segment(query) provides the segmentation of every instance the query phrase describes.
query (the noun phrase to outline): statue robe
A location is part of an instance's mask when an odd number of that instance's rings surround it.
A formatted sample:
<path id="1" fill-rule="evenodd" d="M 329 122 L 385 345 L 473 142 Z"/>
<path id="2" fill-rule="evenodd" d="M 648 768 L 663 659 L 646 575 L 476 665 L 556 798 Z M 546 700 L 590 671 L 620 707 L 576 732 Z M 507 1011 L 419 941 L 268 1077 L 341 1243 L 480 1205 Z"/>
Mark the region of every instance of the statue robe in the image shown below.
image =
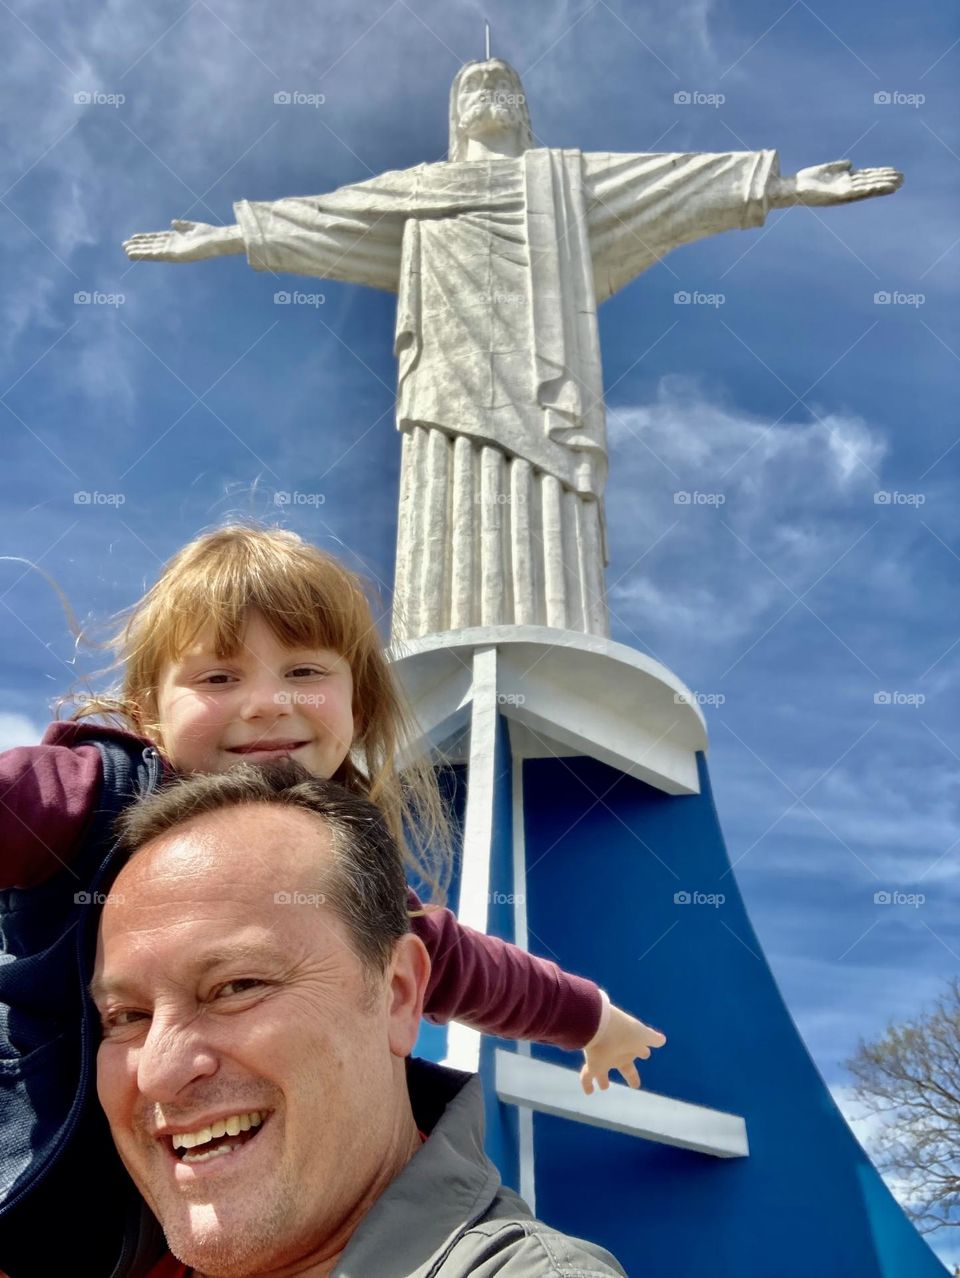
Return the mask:
<path id="1" fill-rule="evenodd" d="M 584 153 L 574 149 L 530 149 L 517 158 L 426 164 L 387 173 L 324 195 L 234 205 L 250 264 L 257 269 L 338 279 L 397 292 L 398 426 L 404 434 L 394 620 L 394 639 L 476 624 L 530 623 L 609 633 L 602 573 L 606 560 L 602 505 L 607 459 L 596 306 L 673 248 L 717 231 L 763 225 L 771 177 L 777 176 L 776 152 L 661 154 Z"/>

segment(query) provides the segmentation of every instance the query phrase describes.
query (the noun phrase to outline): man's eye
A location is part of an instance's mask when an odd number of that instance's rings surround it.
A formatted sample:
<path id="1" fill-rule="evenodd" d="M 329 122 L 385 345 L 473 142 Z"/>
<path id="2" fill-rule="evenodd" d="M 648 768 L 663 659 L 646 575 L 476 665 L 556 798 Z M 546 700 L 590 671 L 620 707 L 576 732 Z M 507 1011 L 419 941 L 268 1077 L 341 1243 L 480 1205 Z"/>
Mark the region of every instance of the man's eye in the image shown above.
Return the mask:
<path id="1" fill-rule="evenodd" d="M 106 1012 L 101 1016 L 101 1021 L 104 1032 L 108 1032 L 113 1029 L 120 1029 L 127 1028 L 143 1020 L 148 1020 L 149 1016 L 146 1012 L 130 1009 L 118 1009 Z"/>
<path id="2" fill-rule="evenodd" d="M 229 997 L 232 994 L 242 994 L 248 992 L 252 989 L 259 986 L 263 983 L 255 978 L 240 978 L 225 983 L 217 988 L 216 997 L 225 996 Z"/>

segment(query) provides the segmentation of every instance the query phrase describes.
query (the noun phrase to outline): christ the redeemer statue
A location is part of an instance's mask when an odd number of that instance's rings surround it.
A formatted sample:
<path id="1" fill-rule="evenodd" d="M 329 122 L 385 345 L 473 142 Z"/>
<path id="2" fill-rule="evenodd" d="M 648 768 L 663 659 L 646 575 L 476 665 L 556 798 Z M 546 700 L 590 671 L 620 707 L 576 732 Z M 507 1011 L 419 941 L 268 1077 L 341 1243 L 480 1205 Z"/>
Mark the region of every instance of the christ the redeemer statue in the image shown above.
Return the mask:
<path id="1" fill-rule="evenodd" d="M 449 160 L 391 172 L 322 195 L 235 204 L 236 225 L 222 227 L 177 220 L 170 231 L 135 235 L 124 246 L 130 258 L 181 262 L 244 252 L 254 269 L 332 278 L 398 293 L 395 350 L 399 365 L 397 423 L 403 438 L 393 640 L 475 625 L 538 624 L 606 635 L 604 488 L 608 462 L 596 307 L 672 249 L 723 230 L 762 226 L 770 208 L 842 203 L 894 192 L 903 179 L 892 167 L 853 171 L 849 160 L 823 164 L 782 178 L 774 151 L 712 153 L 609 153 L 536 147 L 519 76 L 502 60 L 491 59 L 462 66 L 451 89 Z"/>

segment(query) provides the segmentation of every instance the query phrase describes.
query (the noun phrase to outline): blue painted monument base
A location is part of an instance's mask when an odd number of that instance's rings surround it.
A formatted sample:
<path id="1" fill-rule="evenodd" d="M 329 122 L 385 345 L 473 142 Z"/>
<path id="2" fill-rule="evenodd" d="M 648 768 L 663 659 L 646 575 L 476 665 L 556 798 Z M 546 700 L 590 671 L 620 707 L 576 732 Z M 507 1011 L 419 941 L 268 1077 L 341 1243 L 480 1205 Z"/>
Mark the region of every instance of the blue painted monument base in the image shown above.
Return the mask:
<path id="1" fill-rule="evenodd" d="M 487 1098 L 487 1146 L 506 1183 L 535 1198 L 536 1215 L 566 1232 L 595 1240 L 616 1255 L 629 1274 L 713 1275 L 745 1278 L 944 1278 L 946 1269 L 914 1228 L 851 1132 L 798 1034 L 750 922 L 724 845 L 703 750 L 694 751 L 699 793 L 670 793 L 594 757 L 553 746 L 542 735 L 532 752 L 529 721 L 498 711 L 493 746 L 453 770 L 470 807 L 478 775 L 489 819 L 482 833 L 490 872 L 486 929 L 597 981 L 614 1001 L 666 1033 L 668 1044 L 640 1066 L 646 1091 L 744 1118 L 749 1145 L 747 1156 L 714 1156 L 544 1113 L 528 1111 L 498 1099 L 493 1052 L 518 1045 L 483 1037 L 478 1060 Z M 580 1056 L 533 1044 L 532 1058 L 577 1070 Z M 426 1029 L 417 1050 L 441 1059 L 446 1049 L 444 1030 Z M 464 864 L 477 857 L 467 812 Z"/>
<path id="2" fill-rule="evenodd" d="M 531 948 L 597 980 L 615 1001 L 667 1033 L 669 1042 L 642 1067 L 645 1088 L 745 1115 L 751 1148 L 747 1159 L 717 1159 L 544 1115 L 534 1115 L 537 1212 L 570 1232 L 595 1238 L 620 1258 L 628 1272 L 822 1278 L 942 1278 L 944 1267 L 911 1224 L 848 1128 L 799 1035 L 756 938 L 732 872 L 712 797 L 705 758 L 700 754 L 700 795 L 668 796 L 589 758 L 523 761 L 528 913 Z M 677 895 L 723 895 L 723 905 L 683 903 Z M 568 1054 L 534 1046 L 534 1054 L 569 1064 Z"/>

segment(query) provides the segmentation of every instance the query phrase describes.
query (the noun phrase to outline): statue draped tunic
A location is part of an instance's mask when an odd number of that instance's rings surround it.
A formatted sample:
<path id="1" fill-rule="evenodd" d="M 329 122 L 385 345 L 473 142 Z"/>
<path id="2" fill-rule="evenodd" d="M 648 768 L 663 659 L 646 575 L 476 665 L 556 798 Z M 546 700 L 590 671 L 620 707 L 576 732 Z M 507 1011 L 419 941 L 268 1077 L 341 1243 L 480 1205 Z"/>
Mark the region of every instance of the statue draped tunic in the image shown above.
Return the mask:
<path id="1" fill-rule="evenodd" d="M 717 231 L 763 225 L 771 179 L 778 176 L 776 152 L 622 154 L 536 148 L 519 156 L 427 164 L 380 175 L 324 195 L 234 205 L 251 267 L 336 279 L 397 292 L 398 427 L 403 433 L 393 640 L 474 625 L 541 624 L 607 635 L 603 495 L 608 463 L 596 306 L 673 248 Z"/>

